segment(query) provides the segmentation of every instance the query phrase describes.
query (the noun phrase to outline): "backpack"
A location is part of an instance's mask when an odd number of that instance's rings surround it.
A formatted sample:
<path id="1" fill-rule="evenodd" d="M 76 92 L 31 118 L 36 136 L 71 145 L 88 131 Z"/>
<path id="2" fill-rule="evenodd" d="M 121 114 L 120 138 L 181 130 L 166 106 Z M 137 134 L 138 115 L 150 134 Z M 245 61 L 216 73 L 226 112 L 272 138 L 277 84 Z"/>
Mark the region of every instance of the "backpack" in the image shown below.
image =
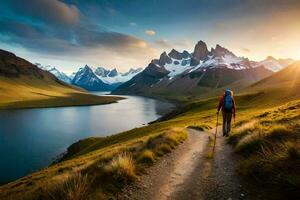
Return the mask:
<path id="1" fill-rule="evenodd" d="M 224 111 L 228 112 L 232 112 L 233 108 L 233 100 L 231 96 L 231 91 L 226 91 L 225 94 L 223 107 L 224 109 Z"/>

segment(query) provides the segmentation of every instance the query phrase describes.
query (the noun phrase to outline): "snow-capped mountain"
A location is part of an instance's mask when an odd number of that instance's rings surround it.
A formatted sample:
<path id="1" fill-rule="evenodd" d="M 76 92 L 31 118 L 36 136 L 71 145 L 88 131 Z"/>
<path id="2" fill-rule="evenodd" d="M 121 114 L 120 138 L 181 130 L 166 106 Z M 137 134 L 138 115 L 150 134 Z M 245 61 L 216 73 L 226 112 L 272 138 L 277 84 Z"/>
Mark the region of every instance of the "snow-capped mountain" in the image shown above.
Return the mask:
<path id="1" fill-rule="evenodd" d="M 87 90 L 94 91 L 108 91 L 112 89 L 113 89 L 111 85 L 107 84 L 100 80 L 96 74 L 95 74 L 93 69 L 87 65 L 85 65 L 85 67 L 80 68 L 74 77 L 72 81 L 72 84 L 83 88 Z"/>
<path id="2" fill-rule="evenodd" d="M 49 66 L 44 66 L 38 63 L 34 64 L 42 69 L 51 73 L 57 77 L 58 79 L 67 83 L 75 85 L 91 91 L 110 91 L 116 88 L 116 87 L 129 80 L 137 74 L 142 71 L 142 68 L 135 69 L 131 69 L 125 73 L 119 73 L 116 69 L 108 70 L 102 67 L 95 68 L 87 65 L 81 68 L 76 72 L 74 72 L 69 76 L 63 72 L 59 71 L 57 68 Z"/>
<path id="3" fill-rule="evenodd" d="M 113 91 L 114 94 L 146 94 L 168 92 L 192 92 L 196 90 L 200 90 L 204 92 L 212 88 L 221 88 L 235 84 L 239 86 L 244 84 L 248 84 L 263 78 L 273 73 L 273 70 L 277 70 L 276 66 L 277 66 L 276 60 L 266 67 L 266 64 L 262 65 L 257 62 L 251 61 L 247 58 L 237 56 L 232 52 L 225 48 L 219 45 L 217 45 L 209 51 L 205 42 L 199 41 L 195 46 L 194 51 L 190 53 L 186 51 L 179 52 L 174 49 L 168 53 L 164 52 L 161 54 L 159 59 L 155 59 L 140 73 L 133 77 L 130 81 L 126 82 Z"/>
<path id="4" fill-rule="evenodd" d="M 101 67 L 97 67 L 94 72 L 98 77 L 100 79 L 104 82 L 108 84 L 120 84 L 125 82 L 129 80 L 137 74 L 142 71 L 142 68 L 134 69 L 131 68 L 128 72 L 123 73 L 119 73 L 115 68 L 112 70 L 107 70 Z M 98 73 L 101 72 L 103 73 Z"/>
<path id="5" fill-rule="evenodd" d="M 58 79 L 62 81 L 70 84 L 72 80 L 72 78 L 67 75 L 63 72 L 59 71 L 57 68 L 49 66 L 48 64 L 48 66 L 44 66 L 38 63 L 35 63 L 35 65 L 41 69 L 42 69 L 51 73 L 57 77 Z"/>
<path id="6" fill-rule="evenodd" d="M 184 72 L 190 72 L 206 68 L 224 68 L 233 69 L 237 70 L 248 69 L 252 67 L 250 62 L 247 58 L 239 57 L 234 54 L 228 50 L 218 45 L 210 50 L 209 52 L 206 45 L 203 41 L 199 41 L 196 45 L 193 53 L 188 53 L 187 51 L 179 52 L 174 49 L 172 49 L 170 53 L 167 54 L 166 52 L 162 53 L 159 59 L 152 60 L 152 63 L 157 65 L 159 67 L 163 68 L 170 73 L 167 74 L 170 79 L 179 74 L 181 74 Z"/>
<path id="7" fill-rule="evenodd" d="M 124 73 L 119 73 L 116 69 L 110 70 L 108 70 L 102 67 L 95 68 L 87 65 L 85 65 L 85 66 L 79 69 L 72 80 L 72 84 L 73 84 L 91 91 L 110 91 L 116 88 L 116 87 L 129 80 L 137 74 L 142 70 L 141 68 L 137 69 L 130 69 L 128 72 Z"/>
<path id="8" fill-rule="evenodd" d="M 259 66 L 263 66 L 268 69 L 275 72 L 279 71 L 288 65 L 294 62 L 296 62 L 292 59 L 275 59 L 274 57 L 270 56 L 269 55 L 266 59 L 260 62 L 257 62 L 255 66 L 254 64 L 255 67 Z"/>

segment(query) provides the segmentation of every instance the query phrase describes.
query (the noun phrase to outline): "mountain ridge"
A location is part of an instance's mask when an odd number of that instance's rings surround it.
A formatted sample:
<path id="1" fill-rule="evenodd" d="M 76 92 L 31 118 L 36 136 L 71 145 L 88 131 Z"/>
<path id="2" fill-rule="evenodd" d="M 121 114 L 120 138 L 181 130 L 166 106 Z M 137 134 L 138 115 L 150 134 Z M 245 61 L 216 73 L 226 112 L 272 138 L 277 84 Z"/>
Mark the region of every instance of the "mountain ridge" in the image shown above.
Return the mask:
<path id="1" fill-rule="evenodd" d="M 149 95 L 169 93 L 176 93 L 180 94 L 193 93 L 201 90 L 203 92 L 219 88 L 227 87 L 243 80 L 242 88 L 270 75 L 275 71 L 278 71 L 294 60 L 288 59 L 276 59 L 270 57 L 260 62 L 250 61 L 248 58 L 236 56 L 234 53 L 218 44 L 209 51 L 205 42 L 201 40 L 195 45 L 194 51 L 190 53 L 186 51 L 179 52 L 173 48 L 169 53 L 163 52 L 158 59 L 153 59 L 143 71 L 135 76 L 130 80 L 122 84 L 115 89 L 111 94 L 134 94 Z M 222 72 L 227 74 L 222 76 Z"/>
<path id="2" fill-rule="evenodd" d="M 118 72 L 116 68 L 109 70 L 103 67 L 99 67 L 95 68 L 87 65 L 78 69 L 78 71 L 74 72 L 69 76 L 63 72 L 59 71 L 56 67 L 48 66 L 43 66 L 37 62 L 36 64 L 38 67 L 51 73 L 57 77 L 61 81 L 92 91 L 110 91 L 114 89 L 121 84 L 131 79 L 131 78 L 142 70 L 142 68 L 133 69 L 133 68 L 129 69 L 127 72 L 123 73 Z"/>

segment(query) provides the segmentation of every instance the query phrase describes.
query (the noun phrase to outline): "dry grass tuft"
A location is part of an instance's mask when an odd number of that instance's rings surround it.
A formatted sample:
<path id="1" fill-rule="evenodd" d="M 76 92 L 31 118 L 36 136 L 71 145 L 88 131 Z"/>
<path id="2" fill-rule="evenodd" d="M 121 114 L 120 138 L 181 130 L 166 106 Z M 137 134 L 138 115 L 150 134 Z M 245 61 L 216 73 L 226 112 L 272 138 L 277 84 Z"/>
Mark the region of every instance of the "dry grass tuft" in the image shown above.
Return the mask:
<path id="1" fill-rule="evenodd" d="M 244 134 L 245 136 L 240 139 L 237 144 L 235 148 L 235 151 L 238 152 L 251 152 L 256 150 L 263 142 L 264 136 L 264 132 L 261 126 L 257 125 L 255 126 L 244 130 L 239 134 Z M 253 132 L 250 134 L 249 134 L 252 130 Z M 245 133 L 246 131 L 248 134 Z"/>
<path id="2" fill-rule="evenodd" d="M 83 175 L 79 173 L 75 173 L 75 174 L 71 176 L 66 180 L 59 184 L 52 185 L 50 184 L 42 190 L 41 194 L 41 198 L 47 200 L 62 200 L 60 199 L 69 200 L 84 200 L 88 199 L 88 197 L 90 185 L 92 181 L 88 179 L 88 175 Z"/>
<path id="3" fill-rule="evenodd" d="M 141 155 L 138 158 L 138 162 L 142 163 L 151 164 L 155 162 L 155 153 L 154 155 L 153 151 L 149 150 L 144 150 L 146 151 L 143 151 Z"/>
<path id="4" fill-rule="evenodd" d="M 135 166 L 133 159 L 131 155 L 126 153 L 122 153 L 112 159 L 112 160 L 106 167 L 107 172 L 112 175 L 113 178 L 117 181 L 119 181 L 126 184 L 136 179 Z"/>
<path id="5" fill-rule="evenodd" d="M 167 153 L 170 153 L 172 151 L 172 147 L 171 149 L 170 145 L 166 144 L 160 144 L 155 150 L 155 151 L 158 156 L 161 156 Z"/>

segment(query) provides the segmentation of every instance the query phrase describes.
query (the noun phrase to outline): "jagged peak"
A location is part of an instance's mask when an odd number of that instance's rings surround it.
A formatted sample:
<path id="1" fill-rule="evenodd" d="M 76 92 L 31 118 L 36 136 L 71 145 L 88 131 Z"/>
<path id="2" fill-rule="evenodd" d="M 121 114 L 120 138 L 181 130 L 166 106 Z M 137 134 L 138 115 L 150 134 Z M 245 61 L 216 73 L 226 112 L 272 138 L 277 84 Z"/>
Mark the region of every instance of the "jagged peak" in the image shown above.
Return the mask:
<path id="1" fill-rule="evenodd" d="M 92 70 L 92 68 L 86 64 L 83 68 L 84 69 L 88 69 Z"/>
<path id="2" fill-rule="evenodd" d="M 264 60 L 275 60 L 277 59 L 272 56 L 269 56 Z"/>
<path id="3" fill-rule="evenodd" d="M 181 53 L 179 52 L 173 48 L 169 53 L 169 54 L 176 53 Z"/>
<path id="4" fill-rule="evenodd" d="M 107 76 L 109 77 L 113 77 L 118 75 L 118 72 L 116 68 L 113 68 L 108 74 Z"/>
<path id="5" fill-rule="evenodd" d="M 198 65 L 200 62 L 201 59 L 202 61 L 207 59 L 209 54 L 209 51 L 208 51 L 206 43 L 204 41 L 200 40 L 195 46 L 194 48 L 194 52 L 192 53 L 193 57 L 192 58 L 191 65 L 194 66 Z"/>
<path id="6" fill-rule="evenodd" d="M 230 55 L 236 57 L 236 55 L 227 49 L 218 44 L 217 44 L 215 48 L 211 48 L 211 50 L 209 54 L 212 56 L 217 57 L 221 57 L 226 55 Z"/>
<path id="7" fill-rule="evenodd" d="M 218 49 L 224 49 L 221 45 L 217 44 L 216 45 L 215 49 L 217 50 Z"/>
<path id="8" fill-rule="evenodd" d="M 199 45 L 203 45 L 207 46 L 205 42 L 203 40 L 199 40 L 196 45 L 196 46 Z"/>
<path id="9" fill-rule="evenodd" d="M 168 56 L 165 50 L 160 56 L 160 58 L 163 57 Z"/>

